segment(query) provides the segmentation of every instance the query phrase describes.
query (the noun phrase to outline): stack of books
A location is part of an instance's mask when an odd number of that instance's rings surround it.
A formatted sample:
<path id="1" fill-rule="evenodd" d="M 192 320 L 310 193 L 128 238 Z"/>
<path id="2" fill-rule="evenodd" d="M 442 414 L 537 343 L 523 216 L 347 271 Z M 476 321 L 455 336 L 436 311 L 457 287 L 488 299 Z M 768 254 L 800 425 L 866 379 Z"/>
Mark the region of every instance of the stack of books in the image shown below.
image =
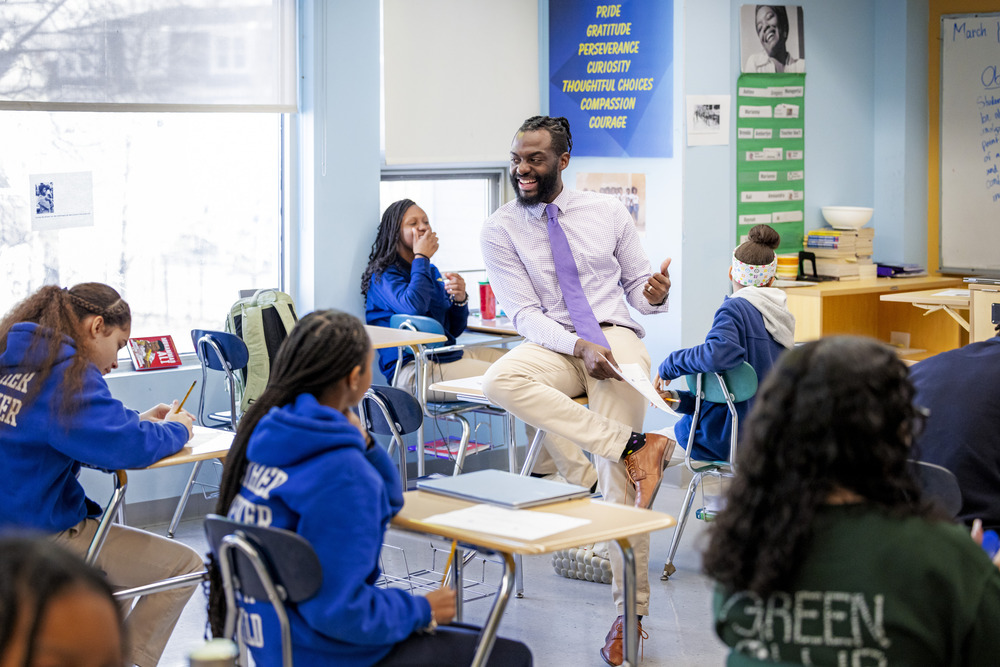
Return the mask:
<path id="1" fill-rule="evenodd" d="M 876 277 L 876 266 L 872 260 L 873 250 L 874 228 L 869 227 L 855 230 L 846 230 L 827 228 L 810 231 L 805 237 L 803 243 L 805 250 L 815 253 L 816 259 L 816 272 L 820 275 L 835 277 L 839 280 L 847 280 L 871 277 Z"/>

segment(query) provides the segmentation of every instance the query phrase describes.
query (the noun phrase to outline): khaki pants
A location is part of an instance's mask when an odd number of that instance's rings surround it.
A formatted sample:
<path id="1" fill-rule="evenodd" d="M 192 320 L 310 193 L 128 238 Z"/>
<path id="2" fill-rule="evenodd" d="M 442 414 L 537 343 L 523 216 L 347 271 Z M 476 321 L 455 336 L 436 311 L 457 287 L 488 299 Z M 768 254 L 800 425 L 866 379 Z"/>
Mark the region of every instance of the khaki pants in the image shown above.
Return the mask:
<path id="1" fill-rule="evenodd" d="M 115 524 L 111 528 L 95 563 L 96 568 L 104 571 L 113 589 L 118 590 L 139 586 L 175 576 L 197 572 L 205 568 L 202 557 L 194 550 L 182 543 L 144 531 Z M 156 665 L 187 602 L 198 587 L 192 586 L 139 597 L 133 607 L 130 600 L 122 606 L 131 656 L 126 663 L 147 667 Z M 84 558 L 98 525 L 98 520 L 86 519 L 80 523 L 53 536 L 55 542 Z"/>
<path id="2" fill-rule="evenodd" d="M 486 397 L 528 424 L 571 441 L 581 448 L 594 454 L 600 488 L 606 501 L 634 505 L 634 488 L 627 478 L 621 456 L 632 432 L 641 432 L 647 401 L 625 382 L 614 380 L 598 381 L 588 375 L 582 360 L 555 352 L 532 343 L 522 343 L 490 367 L 483 386 Z M 618 363 L 639 363 L 648 375 L 651 359 L 643 344 L 631 329 L 607 324 L 602 328 Z M 648 615 L 650 589 L 648 577 L 649 534 L 630 537 L 635 556 L 637 575 L 637 614 Z M 610 549 L 613 578 L 612 589 L 619 616 L 623 613 L 622 561 L 616 546 Z M 571 399 L 582 394 L 588 395 L 589 408 L 578 404 Z"/>
<path id="3" fill-rule="evenodd" d="M 568 482 L 590 488 L 598 478 L 595 467 L 576 445 L 566 439 L 547 433 L 533 471 L 545 474 L 557 471 Z M 463 349 L 463 358 L 447 363 L 430 363 L 428 385 L 439 381 L 460 379 L 485 375 L 493 363 L 504 356 L 509 350 L 493 347 L 475 347 Z M 393 385 L 416 394 L 416 364 L 411 362 L 402 367 L 394 379 Z M 457 400 L 455 394 L 444 392 L 428 392 L 427 397 L 430 402 L 453 402 Z M 528 437 L 530 442 L 535 432 L 534 427 L 527 425 Z"/>

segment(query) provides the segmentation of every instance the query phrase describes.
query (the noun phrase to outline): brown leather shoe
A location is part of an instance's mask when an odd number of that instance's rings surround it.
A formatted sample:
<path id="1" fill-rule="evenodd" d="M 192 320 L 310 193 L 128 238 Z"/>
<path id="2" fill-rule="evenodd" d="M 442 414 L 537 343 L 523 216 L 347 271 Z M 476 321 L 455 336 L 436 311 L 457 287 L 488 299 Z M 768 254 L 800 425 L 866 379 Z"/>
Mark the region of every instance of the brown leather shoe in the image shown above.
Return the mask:
<path id="1" fill-rule="evenodd" d="M 636 488 L 635 507 L 648 509 L 652 505 L 662 480 L 664 462 L 669 459 L 676 444 L 673 440 L 663 435 L 655 433 L 646 433 L 646 445 L 625 458 L 626 474 Z"/>
<path id="2" fill-rule="evenodd" d="M 624 661 L 623 654 L 623 643 L 624 621 L 623 616 L 619 615 L 613 623 L 609 632 L 606 637 L 606 641 L 600 652 L 601 657 L 608 665 L 617 666 L 621 665 Z M 638 622 L 640 642 L 649 636 L 642 630 L 641 619 Z"/>

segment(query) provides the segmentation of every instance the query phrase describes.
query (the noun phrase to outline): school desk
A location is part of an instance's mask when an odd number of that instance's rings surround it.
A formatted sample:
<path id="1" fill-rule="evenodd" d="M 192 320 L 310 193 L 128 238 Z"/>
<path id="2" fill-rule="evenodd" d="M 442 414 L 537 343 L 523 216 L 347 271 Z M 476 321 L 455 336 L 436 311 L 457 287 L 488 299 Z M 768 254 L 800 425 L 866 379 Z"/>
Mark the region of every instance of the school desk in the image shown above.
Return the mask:
<path id="1" fill-rule="evenodd" d="M 447 337 L 443 335 L 374 325 L 364 325 L 374 349 L 380 349 L 392 347 L 412 347 L 425 344 L 447 342 Z"/>
<path id="2" fill-rule="evenodd" d="M 512 537 L 428 523 L 426 518 L 474 506 L 471 502 L 418 490 L 405 493 L 404 508 L 392 519 L 391 526 L 397 529 L 439 537 L 497 553 L 502 556 L 504 569 L 493 605 L 482 630 L 472 664 L 476 667 L 485 665 L 495 640 L 499 623 L 513 590 L 514 555 L 538 555 L 595 542 L 614 541 L 623 554 L 624 620 L 624 643 L 625 665 L 638 665 L 638 626 L 636 616 L 636 569 L 634 556 L 628 537 L 671 527 L 677 523 L 673 517 L 663 513 L 586 498 L 545 505 L 522 511 L 527 512 L 538 511 L 589 520 L 584 525 L 536 539 Z"/>
<path id="3" fill-rule="evenodd" d="M 234 433 L 195 425 L 192 439 L 179 451 L 158 461 L 143 469 L 152 469 L 197 462 L 212 459 L 224 459 L 230 449 Z M 91 564 L 102 547 L 111 523 L 116 520 L 125 524 L 124 509 L 124 502 L 128 484 L 127 470 L 101 470 L 113 474 L 114 487 L 112 494 L 99 519 L 99 525 L 88 551 L 86 559 Z M 171 538 L 184 508 L 193 483 L 193 476 L 190 476 L 167 533 Z"/>
<path id="4" fill-rule="evenodd" d="M 1000 302 L 1000 285 L 983 283 L 981 284 L 967 284 L 970 291 L 970 342 L 979 342 L 987 340 L 997 335 L 992 319 L 992 306 Z"/>
<path id="5" fill-rule="evenodd" d="M 196 479 L 199 468 L 204 461 L 214 459 L 222 461 L 228 453 L 234 436 L 233 432 L 221 429 L 214 429 L 194 424 L 192 438 L 183 448 L 174 454 L 166 457 L 147 467 L 147 469 L 161 468 L 192 463 L 196 467 L 189 476 L 181 495 L 167 530 L 167 536 L 173 538 L 180 521 Z"/>
<path id="6" fill-rule="evenodd" d="M 524 462 L 519 469 L 517 462 L 515 429 L 514 416 L 507 412 L 507 431 L 509 438 L 507 443 L 509 472 L 513 474 L 528 475 L 531 471 L 537 458 L 545 433 L 544 429 L 537 429 L 533 438 L 527 450 Z M 439 381 L 429 386 L 430 390 L 455 394 L 458 400 L 490 404 L 483 392 L 482 387 L 483 375 L 465 378 Z M 515 593 L 518 598 L 523 596 L 524 586 L 520 555 L 516 555 L 515 560 Z M 589 399 L 585 395 L 572 399 L 578 403 L 586 406 Z"/>
<path id="7" fill-rule="evenodd" d="M 957 311 L 969 311 L 970 303 L 969 290 L 964 288 L 947 288 L 900 292 L 879 295 L 881 301 L 908 303 L 925 311 L 921 314 L 925 317 L 939 311 L 949 316 L 967 332 L 971 329 L 968 320 Z"/>
<path id="8" fill-rule="evenodd" d="M 501 316 L 491 319 L 485 319 L 478 316 L 470 315 L 467 321 L 466 330 L 479 333 L 485 333 L 508 336 L 516 336 L 517 332 L 511 319 L 505 316 Z"/>

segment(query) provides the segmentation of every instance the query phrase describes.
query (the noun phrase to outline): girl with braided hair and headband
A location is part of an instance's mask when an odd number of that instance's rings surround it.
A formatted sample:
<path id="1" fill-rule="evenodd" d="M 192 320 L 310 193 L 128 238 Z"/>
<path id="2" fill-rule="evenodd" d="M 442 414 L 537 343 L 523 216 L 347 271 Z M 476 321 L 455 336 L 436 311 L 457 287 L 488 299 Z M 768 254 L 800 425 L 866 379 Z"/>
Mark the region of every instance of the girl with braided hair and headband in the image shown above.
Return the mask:
<path id="1" fill-rule="evenodd" d="M 115 289 L 100 283 L 84 283 L 69 289 L 46 285 L 13 308 L 0 322 L 0 466 L 6 479 L 0 487 L 0 530 L 31 530 L 47 534 L 70 551 L 84 555 L 97 528 L 101 507 L 89 498 L 77 478 L 82 465 L 108 469 L 143 468 L 181 449 L 192 435 L 193 415 L 162 403 L 141 414 L 127 408 L 112 396 L 103 376 L 117 367 L 117 355 L 131 334 L 131 310 Z M 105 572 L 112 587 L 129 588 L 200 570 L 204 566 L 198 553 L 184 544 L 115 523 L 110 530 L 94 565 Z M 150 667 L 156 664 L 184 607 L 195 588 L 183 588 L 138 598 L 125 620 L 130 651 L 129 664 Z"/>
<path id="2" fill-rule="evenodd" d="M 733 293 L 726 297 L 714 316 L 713 324 L 703 344 L 672 352 L 660 365 L 656 385 L 658 391 L 665 394 L 669 382 L 684 375 L 711 372 L 721 372 L 735 368 L 745 361 L 756 370 L 758 380 L 762 380 L 780 354 L 794 344 L 795 317 L 787 310 L 785 292 L 771 286 L 775 278 L 777 262 L 774 250 L 780 243 L 779 234 L 767 225 L 757 225 L 750 229 L 747 240 L 734 250 L 729 274 Z M 730 451 L 729 437 L 732 419 L 726 404 L 704 404 L 697 427 L 692 458 L 696 460 L 727 460 Z M 673 391 L 671 395 L 680 401 L 677 411 L 684 414 L 673 428 L 673 437 L 683 448 L 687 446 L 695 400 L 693 395 L 684 391 Z M 752 399 L 736 404 L 739 421 L 743 423 L 753 401 Z"/>

